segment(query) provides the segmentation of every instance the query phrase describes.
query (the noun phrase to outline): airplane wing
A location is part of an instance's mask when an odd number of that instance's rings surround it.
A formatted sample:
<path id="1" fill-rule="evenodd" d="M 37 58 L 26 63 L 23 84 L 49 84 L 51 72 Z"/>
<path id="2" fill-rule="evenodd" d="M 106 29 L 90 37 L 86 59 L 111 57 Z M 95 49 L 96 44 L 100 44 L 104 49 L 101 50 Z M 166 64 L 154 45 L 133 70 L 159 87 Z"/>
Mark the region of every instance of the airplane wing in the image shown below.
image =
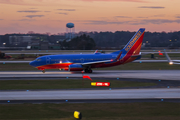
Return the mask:
<path id="1" fill-rule="evenodd" d="M 171 64 L 180 64 L 180 63 L 176 63 L 174 62 Z"/>
<path id="2" fill-rule="evenodd" d="M 123 52 L 120 52 L 117 57 L 113 60 L 114 59 L 109 60 L 97 61 L 92 62 L 80 63 L 75 63 L 78 64 L 85 65 L 89 65 L 101 63 L 109 62 L 118 61 L 119 60 L 122 53 Z"/>
<path id="3" fill-rule="evenodd" d="M 174 64 L 180 64 L 180 61 L 180 60 L 171 60 L 171 59 L 168 54 L 167 54 L 165 50 L 164 50 L 166 57 L 170 65 Z M 178 62 L 179 62 L 179 63 L 178 63 Z"/>
<path id="4" fill-rule="evenodd" d="M 174 62 L 180 62 L 180 60 L 171 60 Z"/>
<path id="5" fill-rule="evenodd" d="M 81 65 L 88 65 L 100 63 L 111 62 L 114 60 L 105 60 L 103 61 L 97 61 L 93 62 L 81 63 Z"/>

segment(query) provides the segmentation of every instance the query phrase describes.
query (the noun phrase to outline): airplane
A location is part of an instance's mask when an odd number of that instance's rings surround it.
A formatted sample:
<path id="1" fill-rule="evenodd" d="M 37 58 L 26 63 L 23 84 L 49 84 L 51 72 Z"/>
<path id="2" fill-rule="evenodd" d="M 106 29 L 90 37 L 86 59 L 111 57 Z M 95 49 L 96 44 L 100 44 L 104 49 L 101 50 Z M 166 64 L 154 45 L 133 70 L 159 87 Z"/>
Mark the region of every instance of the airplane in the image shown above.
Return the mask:
<path id="1" fill-rule="evenodd" d="M 180 64 L 180 60 L 171 60 L 171 59 L 167 53 L 166 52 L 164 48 L 164 52 L 168 61 L 170 65 L 176 64 Z"/>
<path id="2" fill-rule="evenodd" d="M 145 28 L 140 28 L 125 46 L 122 50 L 119 50 L 115 52 L 107 54 L 104 54 L 100 53 L 97 51 L 93 54 L 78 54 L 58 55 L 48 55 L 39 57 L 33 61 L 29 63 L 31 66 L 35 67 L 45 73 L 45 69 L 56 69 L 68 71 L 83 71 L 83 69 L 85 73 L 92 73 L 92 68 L 99 68 L 115 66 L 128 63 L 141 58 L 141 53 L 140 51 L 144 35 L 145 31 Z"/>

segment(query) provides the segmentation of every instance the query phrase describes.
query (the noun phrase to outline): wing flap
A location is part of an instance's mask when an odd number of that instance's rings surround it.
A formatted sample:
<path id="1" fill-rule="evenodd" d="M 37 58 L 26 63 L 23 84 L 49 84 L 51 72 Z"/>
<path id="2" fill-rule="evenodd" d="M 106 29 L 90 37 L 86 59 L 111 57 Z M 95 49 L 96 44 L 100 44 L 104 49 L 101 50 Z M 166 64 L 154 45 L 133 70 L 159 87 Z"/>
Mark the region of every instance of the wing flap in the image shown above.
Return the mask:
<path id="1" fill-rule="evenodd" d="M 75 63 L 78 64 L 85 65 L 89 65 L 101 63 L 111 62 L 115 61 L 119 61 L 119 60 L 121 56 L 122 52 L 121 51 L 113 61 L 113 59 L 109 60 L 97 61 L 92 62 L 80 63 Z"/>

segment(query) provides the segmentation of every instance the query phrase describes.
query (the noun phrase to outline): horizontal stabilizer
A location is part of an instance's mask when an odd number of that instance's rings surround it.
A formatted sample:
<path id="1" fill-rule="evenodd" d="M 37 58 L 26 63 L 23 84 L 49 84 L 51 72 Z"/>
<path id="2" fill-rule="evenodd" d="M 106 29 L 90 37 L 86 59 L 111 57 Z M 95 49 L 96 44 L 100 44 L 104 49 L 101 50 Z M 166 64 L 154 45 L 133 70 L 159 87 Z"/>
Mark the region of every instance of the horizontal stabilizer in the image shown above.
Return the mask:
<path id="1" fill-rule="evenodd" d="M 121 51 L 116 58 L 115 61 L 119 61 L 120 57 L 121 57 L 122 51 Z"/>

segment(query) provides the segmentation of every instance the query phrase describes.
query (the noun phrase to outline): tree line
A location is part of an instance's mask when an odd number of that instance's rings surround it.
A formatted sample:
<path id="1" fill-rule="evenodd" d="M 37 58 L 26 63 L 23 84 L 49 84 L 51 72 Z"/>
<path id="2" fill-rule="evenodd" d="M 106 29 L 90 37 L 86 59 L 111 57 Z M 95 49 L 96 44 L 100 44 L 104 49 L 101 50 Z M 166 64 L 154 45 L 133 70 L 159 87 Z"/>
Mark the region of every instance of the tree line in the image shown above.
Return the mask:
<path id="1" fill-rule="evenodd" d="M 95 49 L 95 47 L 115 47 L 119 48 L 125 45 L 132 37 L 135 33 L 136 32 L 122 31 L 117 31 L 115 32 L 81 32 L 77 33 L 75 38 L 74 38 L 70 41 L 68 41 L 65 39 L 59 43 L 64 49 L 78 49 L 82 50 Z M 169 33 L 163 32 L 145 32 L 143 43 L 147 43 L 145 44 L 149 47 L 179 47 L 180 45 L 180 31 L 175 31 L 177 32 L 167 32 Z M 1 35 L 0 37 L 1 43 L 6 42 L 6 46 L 10 45 L 9 44 L 9 36 L 17 35 L 18 36 L 28 35 L 35 36 L 51 43 L 58 44 L 56 43 L 60 38 L 63 39 L 62 35 L 54 35 L 34 34 L 7 34 L 5 35 Z"/>
<path id="2" fill-rule="evenodd" d="M 86 34 L 93 38 L 95 40 L 96 46 L 103 47 L 120 47 L 125 45 L 132 37 L 135 33 L 136 32 L 122 31 L 118 31 L 114 32 L 88 32 L 90 33 L 81 32 L 78 34 Z M 146 43 L 147 46 L 152 47 L 180 47 L 180 31 L 176 31 L 178 32 L 167 32 L 169 33 L 163 32 L 145 32 L 144 39 L 143 38 L 143 43 Z"/>

